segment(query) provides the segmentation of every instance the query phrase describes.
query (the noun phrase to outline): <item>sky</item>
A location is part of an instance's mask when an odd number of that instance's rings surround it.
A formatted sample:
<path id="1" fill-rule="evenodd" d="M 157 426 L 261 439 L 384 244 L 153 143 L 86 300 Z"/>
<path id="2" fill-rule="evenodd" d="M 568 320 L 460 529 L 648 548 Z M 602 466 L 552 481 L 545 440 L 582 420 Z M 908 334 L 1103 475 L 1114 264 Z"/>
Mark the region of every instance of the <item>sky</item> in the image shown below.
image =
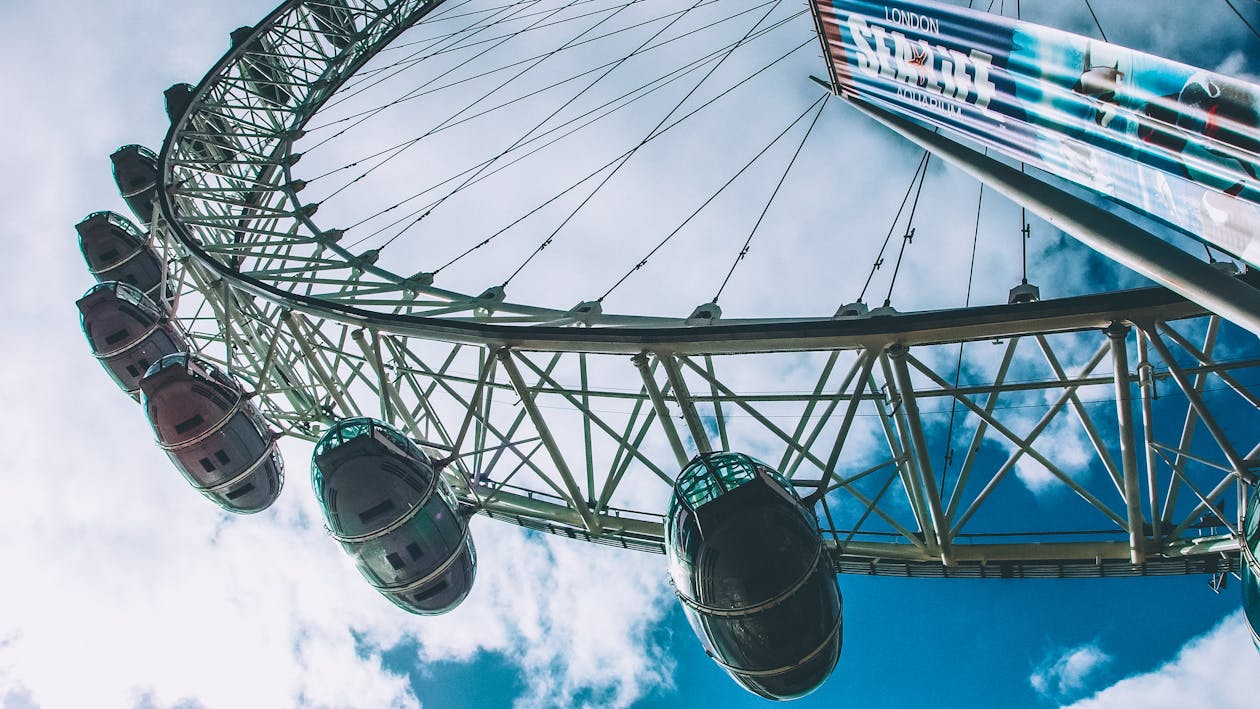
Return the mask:
<path id="1" fill-rule="evenodd" d="M 475 590 L 457 611 L 435 619 L 404 615 L 369 588 L 325 532 L 307 482 L 308 444 L 284 441 L 289 486 L 272 510 L 243 520 L 227 516 L 188 489 L 157 447 L 140 410 L 118 391 L 88 354 L 73 302 L 92 282 L 77 251 L 73 225 L 93 210 L 126 211 L 112 184 L 108 154 L 134 141 L 157 148 L 167 125 L 160 93 L 173 82 L 197 80 L 226 49 L 229 30 L 265 16 L 270 3 L 121 0 L 107 4 L 77 1 L 0 4 L 0 34 L 7 57 L 0 81 L 7 109 L 0 113 L 6 169 L 0 175 L 9 251 L 0 268 L 6 312 L 0 397 L 9 403 L 0 486 L 11 527 L 0 543 L 0 707 L 761 706 L 703 655 L 667 585 L 663 558 L 539 535 L 481 518 L 472 521 L 480 567 Z M 829 682 L 795 706 L 1250 706 L 1260 662 L 1238 612 L 1237 585 L 1214 594 L 1204 577 L 1059 581 L 907 580 L 841 576 L 846 609 L 844 654 Z M 1239 24 L 1222 0 L 1195 3 L 1092 1 L 1111 39 L 1236 74 L 1260 74 L 1260 41 Z M 1086 33 L 1089 16 L 1057 0 L 1045 18 Z M 925 271 L 924 279 L 904 296 L 907 304 L 931 302 L 933 285 L 955 275 Z M 1233 1 L 1257 25 L 1260 7 L 1248 0 Z"/>

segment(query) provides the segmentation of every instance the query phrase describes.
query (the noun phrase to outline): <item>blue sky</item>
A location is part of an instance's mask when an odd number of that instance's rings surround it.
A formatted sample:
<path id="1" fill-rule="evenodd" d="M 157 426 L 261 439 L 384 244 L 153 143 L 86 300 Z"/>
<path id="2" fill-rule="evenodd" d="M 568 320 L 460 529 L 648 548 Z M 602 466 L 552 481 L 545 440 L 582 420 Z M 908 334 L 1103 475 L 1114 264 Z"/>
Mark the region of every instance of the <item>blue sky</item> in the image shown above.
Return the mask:
<path id="1" fill-rule="evenodd" d="M 480 518 L 474 522 L 481 566 L 477 589 L 459 611 L 435 620 L 407 617 L 369 589 L 323 532 L 306 480 L 309 446 L 286 441 L 289 488 L 274 509 L 250 519 L 230 519 L 188 490 L 156 447 L 141 412 L 118 392 L 87 352 L 72 301 L 91 284 L 75 245 L 73 225 L 92 210 L 126 211 L 110 179 L 108 155 L 119 145 L 137 141 L 157 148 L 166 127 L 160 92 L 175 81 L 195 82 L 226 48 L 228 31 L 265 15 L 269 1 L 126 0 L 107 4 L 76 0 L 65 3 L 10 3 L 0 7 L 0 33 L 9 58 L 0 76 L 7 107 L 0 115 L 7 169 L 0 175 L 9 253 L 0 263 L 6 311 L 0 396 L 11 405 L 2 440 L 8 455 L 0 484 L 10 528 L 0 543 L 0 707 L 555 706 L 762 706 L 706 659 L 665 584 L 664 558 L 542 537 Z M 1205 577 L 1083 581 L 934 581 L 841 576 L 846 613 L 844 654 L 829 683 L 795 706 L 1136 706 L 1249 706 L 1260 662 L 1238 617 L 1238 587 L 1214 595 Z M 1197 2 L 1092 0 L 1112 41 L 1155 49 L 1184 61 L 1254 76 L 1260 72 L 1260 44 L 1220 0 Z M 1082 32 L 1091 31 L 1082 3 L 1024 1 L 1026 15 Z M 1259 26 L 1260 4 L 1233 0 Z"/>

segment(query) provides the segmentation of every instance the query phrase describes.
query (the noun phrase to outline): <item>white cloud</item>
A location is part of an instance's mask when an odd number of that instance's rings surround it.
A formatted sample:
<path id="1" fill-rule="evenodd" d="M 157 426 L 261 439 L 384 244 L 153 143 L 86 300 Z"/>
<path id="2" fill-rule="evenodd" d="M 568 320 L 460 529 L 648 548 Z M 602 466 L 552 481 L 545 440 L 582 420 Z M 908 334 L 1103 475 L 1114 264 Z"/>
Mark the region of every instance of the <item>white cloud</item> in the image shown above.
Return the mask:
<path id="1" fill-rule="evenodd" d="M 1020 481 L 1032 492 L 1039 495 L 1048 492 L 1058 479 L 1051 471 L 1042 464 L 1025 456 L 1015 467 L 1016 474 Z"/>
<path id="2" fill-rule="evenodd" d="M 662 558 L 531 535 L 499 522 L 474 521 L 480 565 L 474 592 L 456 612 L 437 618 L 418 618 L 402 613 L 369 588 L 340 549 L 323 533 L 305 476 L 306 446 L 287 446 L 290 474 L 285 494 L 273 510 L 250 518 L 225 518 L 186 487 L 134 422 L 68 435 L 60 464 L 30 449 L 12 459 L 20 472 L 6 480 L 5 494 L 29 503 L 8 521 L 24 533 L 0 540 L 0 553 L 13 581 L 0 590 L 0 606 L 23 610 L 0 621 L 0 696 L 47 706 L 129 707 L 141 698 L 159 707 L 193 702 L 204 707 L 265 706 L 413 706 L 424 699 L 413 694 L 407 677 L 383 666 L 381 652 L 405 643 L 417 647 L 416 661 L 471 660 L 480 652 L 500 653 L 521 672 L 524 706 L 574 705 L 576 697 L 595 696 L 599 705 L 626 706 L 651 688 L 670 684 L 673 665 L 649 635 L 671 605 Z M 100 458 L 112 437 L 128 441 L 110 460 Z"/>
<path id="3" fill-rule="evenodd" d="M 499 553 L 482 555 L 483 565 L 497 562 L 500 566 L 478 580 L 477 597 L 448 617 L 451 626 L 503 627 L 506 636 L 484 645 L 503 652 L 520 665 L 528 691 L 518 699 L 518 706 L 575 706 L 588 696 L 595 706 L 625 706 L 640 698 L 647 688 L 672 685 L 673 662 L 660 647 L 646 639 L 674 601 L 665 582 L 664 557 L 610 549 L 594 549 L 586 543 L 548 538 L 545 543 L 509 533 L 498 524 L 485 523 L 482 537 L 497 547 Z M 424 655 L 459 655 L 458 642 L 483 644 L 482 639 L 444 635 L 437 625 L 425 640 Z"/>
<path id="4" fill-rule="evenodd" d="M 12 72 L 0 79 L 16 110 L 0 114 L 11 159 L 29 168 L 0 175 L 0 204 L 15 217 L 0 270 L 0 285 L 8 310 L 0 398 L 20 404 L 0 431 L 7 464 L 0 491 L 10 502 L 0 543 L 0 609 L 0 706 L 60 707 L 413 706 L 423 702 L 402 670 L 381 659 L 391 648 L 416 647 L 416 661 L 472 660 L 483 652 L 497 653 L 520 672 L 527 705 L 556 705 L 591 696 L 600 704 L 625 705 L 671 679 L 672 666 L 649 633 L 671 605 L 662 558 L 531 536 L 514 527 L 478 519 L 473 525 L 481 561 L 477 586 L 460 610 L 439 618 L 416 618 L 395 608 L 367 585 L 341 550 L 323 532 L 307 478 L 308 445 L 284 443 L 288 472 L 285 492 L 272 510 L 245 519 L 225 516 L 186 486 L 157 447 L 140 410 L 112 386 L 78 333 L 72 300 L 92 281 L 74 247 L 73 224 L 91 210 L 123 208 L 110 179 L 108 154 L 126 141 L 156 145 L 162 133 L 161 88 L 176 80 L 193 80 L 226 48 L 228 29 L 263 16 L 271 4 L 226 8 L 134 2 L 98 8 L 79 2 L 72 24 L 45 15 L 67 10 L 40 6 L 1 9 L 0 37 L 18 56 L 41 57 L 41 73 Z M 58 50 L 43 46 L 47 39 L 19 28 L 60 26 Z M 48 75 L 77 76 L 75 92 L 51 85 Z"/>
<path id="5" fill-rule="evenodd" d="M 1260 82 L 1260 77 L 1252 72 L 1251 61 L 1247 54 L 1238 49 L 1228 55 L 1214 70 L 1221 74 L 1254 82 Z"/>
<path id="6" fill-rule="evenodd" d="M 400 612 L 367 587 L 347 559 L 321 531 L 305 479 L 305 448 L 288 446 L 289 487 L 276 509 L 249 519 L 227 519 L 186 487 L 155 447 L 139 412 L 108 384 L 75 330 L 71 298 L 90 282 L 73 247 L 72 224 L 92 209 L 122 208 L 109 179 L 108 152 L 133 139 L 155 145 L 164 127 L 159 89 L 176 80 L 194 81 L 227 45 L 227 30 L 263 16 L 275 1 L 231 4 L 145 2 L 16 5 L 1 9 L 0 39 L 28 64 L 0 78 L 11 109 L 0 114 L 9 162 L 20 167 L 0 176 L 0 200 L 12 221 L 0 281 L 8 308 L 0 399 L 17 403 L 0 435 L 7 456 L 0 489 L 8 501 L 0 552 L 6 580 L 0 592 L 0 704 L 7 706 L 395 706 L 419 703 L 405 677 L 383 665 L 382 651 L 414 642 L 420 661 L 471 660 L 482 652 L 499 653 L 521 670 L 525 706 L 632 703 L 651 689 L 671 683 L 672 664 L 650 633 L 671 605 L 661 558 L 537 537 L 480 519 L 474 523 L 481 563 L 478 585 L 458 613 L 421 620 Z M 860 281 L 836 275 L 837 265 L 863 277 L 875 250 L 868 236 L 886 229 L 888 215 L 861 201 L 870 193 L 813 186 L 817 202 L 835 203 L 832 221 L 845 229 L 827 242 L 827 257 L 770 263 L 763 291 L 751 287 L 724 297 L 732 313 L 755 311 L 762 292 L 785 291 L 791 309 L 816 313 L 854 296 Z M 961 296 L 969 249 L 913 248 L 909 256 L 921 281 L 902 276 L 898 307 L 935 307 L 941 292 Z M 882 131 L 869 141 L 847 140 L 849 164 L 896 172 L 889 162 L 911 160 Z M 941 204 L 970 194 L 975 185 L 954 178 L 925 199 L 924 212 L 960 213 L 951 231 L 969 231 L 970 214 Z M 1010 273 L 1011 240 L 1004 248 L 981 249 L 977 273 Z M 754 253 L 776 255 L 788 240 L 819 246 L 804 230 L 754 242 Z M 1192 679 L 1208 685 L 1221 667 L 1237 667 L 1238 642 L 1232 657 L 1201 669 Z M 995 278 L 979 303 L 1002 298 L 1011 279 Z M 819 296 L 795 285 L 810 279 L 843 288 Z M 755 282 L 759 272 L 745 264 L 735 277 Z M 57 27 L 56 38 L 29 31 L 29 27 Z M 833 131 L 857 122 L 842 112 Z M 73 88 L 48 78 L 74 76 Z M 781 275 L 800 268 L 787 286 Z M 838 173 L 846 182 L 857 170 Z"/>
<path id="7" fill-rule="evenodd" d="M 1097 644 L 1090 643 L 1075 647 L 1051 655 L 1034 671 L 1029 680 L 1034 689 L 1043 696 L 1054 699 L 1060 699 L 1078 692 L 1085 688 L 1087 680 L 1096 672 L 1111 662 L 1111 656 L 1099 648 Z"/>
<path id="8" fill-rule="evenodd" d="M 1251 640 L 1243 615 L 1240 610 L 1228 616 L 1211 630 L 1187 643 L 1174 658 L 1153 671 L 1126 678 L 1088 698 L 1070 705 L 1074 709 L 1105 709 L 1141 706 L 1150 707 L 1213 707 L 1220 709 L 1256 707 L 1255 677 L 1260 676 L 1260 657 Z"/>
<path id="9" fill-rule="evenodd" d="M 1094 453 L 1086 436 L 1069 409 L 1065 406 L 1037 438 L 1034 444 L 1035 449 L 1052 461 L 1067 475 L 1075 475 L 1078 479 L 1088 475 L 1090 463 L 1094 460 Z M 1043 465 L 1028 455 L 1024 455 L 1016 466 L 1016 475 L 1034 495 L 1044 493 L 1052 489 L 1067 490 L 1056 475 Z M 1046 393 L 1045 399 L 1049 400 L 1060 393 L 1052 390 Z M 1045 412 L 1037 411 L 1039 415 Z"/>

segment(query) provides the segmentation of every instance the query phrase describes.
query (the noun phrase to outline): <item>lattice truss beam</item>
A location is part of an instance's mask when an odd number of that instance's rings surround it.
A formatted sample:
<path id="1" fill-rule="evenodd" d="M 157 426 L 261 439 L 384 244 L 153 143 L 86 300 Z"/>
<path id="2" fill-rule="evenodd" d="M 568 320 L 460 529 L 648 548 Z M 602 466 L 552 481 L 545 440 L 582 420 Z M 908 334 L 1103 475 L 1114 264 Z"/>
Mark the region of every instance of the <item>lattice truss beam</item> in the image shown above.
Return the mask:
<path id="1" fill-rule="evenodd" d="M 989 564 L 997 576 L 1007 561 L 1030 566 L 1028 573 L 1056 564 L 1136 563 L 1150 569 L 1215 570 L 1236 549 L 1241 497 L 1252 474 L 1260 399 L 1254 391 L 1260 360 L 1237 357 L 1248 350 L 1245 335 L 1211 315 L 1168 321 L 1141 317 L 1075 332 L 1037 332 L 1037 322 L 1015 320 L 1001 336 L 910 344 L 896 330 L 869 336 L 869 344 L 808 351 L 718 354 L 649 345 L 637 353 L 549 351 L 494 344 L 446 343 L 314 317 L 236 290 L 187 260 L 180 319 L 201 352 L 254 385 L 267 415 L 284 433 L 310 439 L 336 418 L 369 414 L 403 427 L 442 460 L 462 500 L 495 517 L 590 540 L 660 550 L 661 518 L 675 473 L 696 452 L 721 449 L 747 450 L 784 472 L 814 504 L 827 541 L 839 561 L 868 564 L 876 573 L 914 573 Z M 1206 567 L 1184 566 L 1186 559 L 1208 560 Z"/>
<path id="2" fill-rule="evenodd" d="M 353 254 L 338 244 L 339 230 L 320 229 L 290 172 L 301 127 L 381 47 L 440 4 L 439 0 L 287 2 L 234 48 L 195 91 L 191 109 L 175 124 L 161 156 L 162 210 L 154 225 L 181 289 L 178 318 L 198 351 L 254 386 L 265 414 L 282 433 L 312 439 L 335 418 L 371 414 L 405 428 L 441 459 L 462 500 L 492 517 L 595 541 L 660 551 L 661 520 L 674 474 L 696 452 L 727 447 L 751 453 L 783 471 L 814 504 L 829 547 L 843 571 L 930 575 L 1081 575 L 1215 571 L 1235 564 L 1240 500 L 1253 475 L 1259 405 L 1254 339 L 1162 292 L 883 318 L 687 328 L 682 321 L 583 314 L 506 304 L 496 295 L 471 296 L 435 289 L 425 274 L 397 275 L 376 267 L 373 253 Z M 581 325 L 655 327 L 630 332 Z M 524 323 L 560 326 L 540 329 L 496 327 Z"/>

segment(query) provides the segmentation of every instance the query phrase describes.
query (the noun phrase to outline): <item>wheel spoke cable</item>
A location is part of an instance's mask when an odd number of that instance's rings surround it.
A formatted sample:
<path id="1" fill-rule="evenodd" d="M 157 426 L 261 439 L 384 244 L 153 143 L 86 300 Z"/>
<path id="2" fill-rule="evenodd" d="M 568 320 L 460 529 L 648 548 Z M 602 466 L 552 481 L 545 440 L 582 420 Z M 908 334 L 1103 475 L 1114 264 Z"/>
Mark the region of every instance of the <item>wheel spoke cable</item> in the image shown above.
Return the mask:
<path id="1" fill-rule="evenodd" d="M 1104 30 L 1091 4 L 1090 0 L 1083 0 L 1104 42 L 1109 42 Z"/>
<path id="2" fill-rule="evenodd" d="M 1224 0 L 1229 7 L 1239 18 L 1257 39 L 1260 39 L 1260 31 L 1257 30 L 1256 26 L 1251 23 L 1233 3 L 1232 0 Z"/>
<path id="3" fill-rule="evenodd" d="M 529 7 L 537 4 L 543 0 L 531 0 L 529 4 L 516 6 L 516 12 L 495 19 L 487 24 L 478 27 L 475 23 L 435 39 L 425 48 L 418 50 L 411 55 L 412 60 L 419 57 L 416 62 L 406 65 L 406 60 L 401 60 L 386 68 L 396 68 L 393 72 L 381 77 L 375 77 L 365 82 L 355 82 L 350 86 L 343 87 L 339 95 L 326 102 L 321 110 L 327 111 L 364 92 L 402 73 L 418 64 L 420 60 L 436 54 L 438 50 L 426 55 L 428 50 L 446 40 L 453 40 L 457 44 L 512 19 L 519 19 L 519 14 Z M 467 35 L 469 32 L 473 33 L 459 40 L 460 35 Z"/>
<path id="4" fill-rule="evenodd" d="M 680 10 L 673 13 L 655 17 L 594 37 L 589 38 L 564 48 L 519 59 L 495 68 L 484 70 L 477 74 L 434 87 L 431 81 L 410 90 L 397 99 L 386 104 L 381 108 L 400 104 L 506 70 L 527 63 L 547 54 L 567 51 L 612 37 L 690 11 Z M 644 51 L 654 50 L 736 18 L 775 1 L 767 0 L 762 4 L 741 10 L 735 13 L 683 34 L 669 39 Z M 332 120 L 312 130 L 316 130 L 352 120 L 370 114 L 375 114 L 378 109 L 373 108 Z M 579 74 L 581 76 L 615 64 L 619 60 L 614 60 Z M 717 3 L 722 0 L 706 0 L 694 8 L 703 7 Z"/>
<path id="5" fill-rule="evenodd" d="M 722 193 L 775 145 L 794 127 L 812 111 L 822 106 L 830 94 L 824 94 L 794 119 L 742 167 L 698 207 L 677 227 L 652 248 L 639 262 L 616 281 L 597 301 L 601 302 L 636 272 L 645 266 L 651 258 Z"/>
<path id="6" fill-rule="evenodd" d="M 738 265 L 748 254 L 751 242 L 761 224 L 808 140 L 824 109 L 831 94 L 827 93 L 823 97 L 822 101 L 810 124 L 783 172 L 742 247 L 732 264 L 717 292 L 711 300 L 716 304 Z"/>
<path id="7" fill-rule="evenodd" d="M 604 178 L 578 205 L 561 223 L 517 268 L 504 282 L 503 288 L 517 275 L 540 253 L 550 244 L 558 233 L 610 181 L 638 150 L 648 143 L 669 120 L 707 81 L 739 47 L 744 46 L 753 34 L 782 2 L 778 0 L 745 34 L 730 50 L 725 53 L 722 57 L 661 120 L 638 145 L 631 149 Z"/>
<path id="8" fill-rule="evenodd" d="M 414 226 L 430 215 L 432 211 L 467 186 L 490 166 L 525 142 L 537 131 L 583 96 L 633 56 L 642 50 L 686 16 L 686 13 L 681 13 L 645 40 L 632 52 L 619 60 L 569 98 L 540 121 L 526 131 L 510 145 L 493 157 L 456 187 L 447 193 L 400 231 L 385 241 L 380 248 L 388 246 Z M 577 41 L 586 33 L 594 30 L 602 24 L 610 20 L 633 3 L 628 3 L 617 10 L 614 14 L 604 18 L 573 39 L 571 43 Z M 688 11 L 702 4 L 705 0 L 698 0 Z M 563 50 L 566 45 L 561 47 L 557 51 Z"/>
<path id="9" fill-rule="evenodd" d="M 908 217 L 907 224 L 907 230 L 903 237 L 886 297 L 883 304 L 885 308 L 891 305 L 891 298 L 907 246 L 912 242 L 915 232 L 913 224 L 921 193 L 926 179 L 928 166 L 930 162 L 931 154 L 927 153 L 924 160 L 922 173 Z"/>
<path id="10" fill-rule="evenodd" d="M 411 138 L 378 152 L 342 166 L 328 171 L 308 180 L 308 184 L 322 178 L 343 170 L 353 168 L 364 162 L 378 157 L 396 149 L 408 146 L 415 140 L 427 137 L 446 129 L 454 127 L 504 108 L 520 101 L 564 84 L 618 63 L 619 62 L 615 60 L 593 68 L 583 71 L 575 75 L 510 100 L 443 126 L 439 129 L 433 130 L 417 138 Z M 391 103 L 391 105 L 432 93 L 518 66 L 522 64 L 548 55 L 542 54 L 513 62 L 497 68 L 484 71 L 474 76 L 464 78 L 436 87 L 428 88 L 424 91 Z M 656 50 L 694 34 L 735 18 L 752 10 L 748 9 L 675 37 L 666 40 L 656 45 L 644 49 L 641 54 Z M 770 30 L 781 26 L 804 13 L 799 13 L 776 23 L 757 35 L 762 36 Z M 722 47 L 708 55 L 715 56 L 726 48 Z M 712 4 L 718 0 L 706 0 L 703 5 Z M 358 114 L 373 113 L 377 109 L 373 109 Z M 769 0 L 759 7 L 769 4 L 775 0 Z M 638 27 L 649 23 L 645 22 L 632 26 Z M 325 140 L 321 144 L 329 141 Z"/>
<path id="11" fill-rule="evenodd" d="M 924 173 L 929 153 L 924 151 L 909 184 L 882 245 L 873 263 L 870 271 L 862 289 L 857 299 L 859 303 L 863 302 L 867 291 L 870 286 L 875 274 L 882 266 L 884 262 L 884 255 L 903 212 L 920 177 L 921 173 Z"/>
<path id="12" fill-rule="evenodd" d="M 655 133 L 648 140 L 657 139 L 715 104 L 720 100 L 785 59 L 816 42 L 816 38 L 809 38 L 783 54 L 771 62 L 755 71 Z M 496 232 L 443 266 L 434 272 L 434 274 L 488 244 L 497 237 L 578 187 L 631 154 L 638 147 L 629 149 L 601 166 L 594 171 Z"/>

